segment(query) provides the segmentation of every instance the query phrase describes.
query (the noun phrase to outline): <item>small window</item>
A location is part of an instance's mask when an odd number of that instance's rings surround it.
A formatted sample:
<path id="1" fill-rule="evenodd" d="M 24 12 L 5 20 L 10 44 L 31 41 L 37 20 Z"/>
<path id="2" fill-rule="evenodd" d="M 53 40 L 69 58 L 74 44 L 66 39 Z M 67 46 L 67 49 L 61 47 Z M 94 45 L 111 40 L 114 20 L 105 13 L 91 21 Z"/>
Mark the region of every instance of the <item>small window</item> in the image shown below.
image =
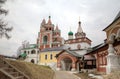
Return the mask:
<path id="1" fill-rule="evenodd" d="M 29 50 L 28 53 L 29 55 Z"/>
<path id="2" fill-rule="evenodd" d="M 47 60 L 47 55 L 45 55 L 45 60 Z"/>
<path id="3" fill-rule="evenodd" d="M 39 51 L 36 52 L 39 53 Z"/>
<path id="4" fill-rule="evenodd" d="M 51 53 L 50 57 L 51 61 L 53 57 Z"/>
<path id="5" fill-rule="evenodd" d="M 26 51 L 23 52 L 26 53 Z"/>
<path id="6" fill-rule="evenodd" d="M 43 39 L 43 43 L 46 44 L 47 44 L 48 37 L 46 36 L 44 36 Z"/>
<path id="7" fill-rule="evenodd" d="M 35 54 L 36 52 L 37 51 L 33 50 L 32 49 L 31 54 Z"/>

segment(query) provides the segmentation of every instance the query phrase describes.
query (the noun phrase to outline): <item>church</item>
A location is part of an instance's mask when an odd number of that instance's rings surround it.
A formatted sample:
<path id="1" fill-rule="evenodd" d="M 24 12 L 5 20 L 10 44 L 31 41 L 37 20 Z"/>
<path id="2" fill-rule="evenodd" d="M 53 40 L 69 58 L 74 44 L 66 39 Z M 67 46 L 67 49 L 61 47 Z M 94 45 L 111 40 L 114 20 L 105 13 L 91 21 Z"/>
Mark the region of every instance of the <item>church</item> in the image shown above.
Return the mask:
<path id="1" fill-rule="evenodd" d="M 49 66 L 54 70 L 74 71 L 80 71 L 83 69 L 96 69 L 97 71 L 109 74 L 110 73 L 117 70 L 120 70 L 120 11 L 117 16 L 115 18 L 112 23 L 110 23 L 107 27 L 102 30 L 106 32 L 106 37 L 104 41 L 104 43 L 102 43 L 96 46 L 92 47 L 91 48 L 91 43 L 92 41 L 88 38 L 86 34 L 83 30 L 81 26 L 81 22 L 79 19 L 77 28 L 75 25 L 76 29 L 76 33 L 74 33 L 70 30 L 68 33 L 68 38 L 66 41 L 61 35 L 61 30 L 60 30 L 58 25 L 55 26 L 52 22 L 51 17 L 52 16 L 49 16 L 47 22 L 44 18 L 42 21 L 40 25 L 40 29 L 38 33 L 37 42 L 36 44 L 30 44 L 25 47 L 22 48 L 21 51 L 23 53 L 22 57 L 26 57 L 25 61 L 31 62 L 36 64 Z"/>
<path id="2" fill-rule="evenodd" d="M 55 69 L 56 70 L 61 70 L 74 71 L 78 71 L 82 68 L 85 68 L 83 67 L 82 67 L 84 63 L 83 62 L 84 55 L 89 51 L 91 50 L 91 43 L 92 41 L 87 37 L 85 32 L 83 30 L 81 26 L 81 22 L 79 20 L 77 28 L 76 30 L 77 30 L 75 34 L 70 30 L 70 32 L 68 34 L 68 38 L 69 39 L 65 40 L 61 37 L 61 32 L 57 24 L 56 27 L 53 23 L 52 25 L 51 16 L 49 16 L 47 23 L 45 19 L 42 20 L 40 27 L 40 31 L 38 32 L 38 36 L 37 41 L 38 49 L 40 50 L 39 57 L 39 63 L 37 64 L 44 65 L 49 65 L 50 67 Z M 94 57 L 89 56 L 89 58 L 93 59 L 94 61 Z"/>

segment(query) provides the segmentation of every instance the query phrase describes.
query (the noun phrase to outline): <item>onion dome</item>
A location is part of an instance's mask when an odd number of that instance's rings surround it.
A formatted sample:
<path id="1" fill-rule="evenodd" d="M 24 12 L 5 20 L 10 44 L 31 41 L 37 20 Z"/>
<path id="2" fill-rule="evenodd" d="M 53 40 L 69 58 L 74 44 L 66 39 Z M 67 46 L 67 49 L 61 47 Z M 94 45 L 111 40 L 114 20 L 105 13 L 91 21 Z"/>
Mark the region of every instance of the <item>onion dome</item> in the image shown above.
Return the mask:
<path id="1" fill-rule="evenodd" d="M 69 35 L 73 35 L 73 32 L 71 31 L 67 34 Z"/>

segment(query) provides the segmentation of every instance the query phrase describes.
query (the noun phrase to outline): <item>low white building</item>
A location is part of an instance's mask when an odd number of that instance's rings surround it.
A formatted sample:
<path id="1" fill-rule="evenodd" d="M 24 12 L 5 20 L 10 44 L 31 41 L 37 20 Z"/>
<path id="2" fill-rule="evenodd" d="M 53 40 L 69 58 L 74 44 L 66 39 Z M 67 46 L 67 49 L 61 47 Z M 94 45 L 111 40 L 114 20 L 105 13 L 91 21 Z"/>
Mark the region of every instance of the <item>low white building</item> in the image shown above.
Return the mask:
<path id="1" fill-rule="evenodd" d="M 39 49 L 38 49 L 36 44 L 30 44 L 25 47 L 21 49 L 21 55 L 23 54 L 27 54 L 26 55 L 25 61 L 30 62 L 37 64 L 38 64 L 39 58 Z"/>

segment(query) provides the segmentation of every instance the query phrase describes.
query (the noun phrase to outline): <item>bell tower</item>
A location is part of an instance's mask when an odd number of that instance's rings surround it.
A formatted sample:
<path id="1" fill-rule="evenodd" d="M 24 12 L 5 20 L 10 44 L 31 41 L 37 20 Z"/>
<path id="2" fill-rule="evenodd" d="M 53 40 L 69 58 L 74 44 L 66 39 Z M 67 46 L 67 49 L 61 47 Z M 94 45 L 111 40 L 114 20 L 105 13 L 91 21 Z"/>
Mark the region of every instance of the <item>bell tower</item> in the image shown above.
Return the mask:
<path id="1" fill-rule="evenodd" d="M 77 33 L 75 35 L 76 38 L 81 38 L 86 37 L 86 35 L 83 31 L 81 26 L 81 22 L 79 20 L 78 25 Z"/>
<path id="2" fill-rule="evenodd" d="M 40 27 L 40 32 L 38 33 L 38 37 L 37 41 L 38 47 L 40 50 L 47 48 L 49 48 L 58 47 L 62 45 L 62 40 L 63 40 L 61 36 L 61 32 L 59 28 L 58 29 L 58 24 L 54 29 L 54 24 L 52 24 L 51 17 L 50 15 L 48 18 L 48 19 L 47 23 L 45 19 L 42 20 Z"/>
<path id="3" fill-rule="evenodd" d="M 44 18 L 40 26 L 40 31 L 38 35 L 38 40 L 39 38 L 38 42 L 39 40 L 39 46 L 40 50 L 46 48 L 51 48 L 52 44 L 52 35 L 54 28 L 54 26 L 51 21 L 51 16 L 49 16 L 47 24 Z"/>

